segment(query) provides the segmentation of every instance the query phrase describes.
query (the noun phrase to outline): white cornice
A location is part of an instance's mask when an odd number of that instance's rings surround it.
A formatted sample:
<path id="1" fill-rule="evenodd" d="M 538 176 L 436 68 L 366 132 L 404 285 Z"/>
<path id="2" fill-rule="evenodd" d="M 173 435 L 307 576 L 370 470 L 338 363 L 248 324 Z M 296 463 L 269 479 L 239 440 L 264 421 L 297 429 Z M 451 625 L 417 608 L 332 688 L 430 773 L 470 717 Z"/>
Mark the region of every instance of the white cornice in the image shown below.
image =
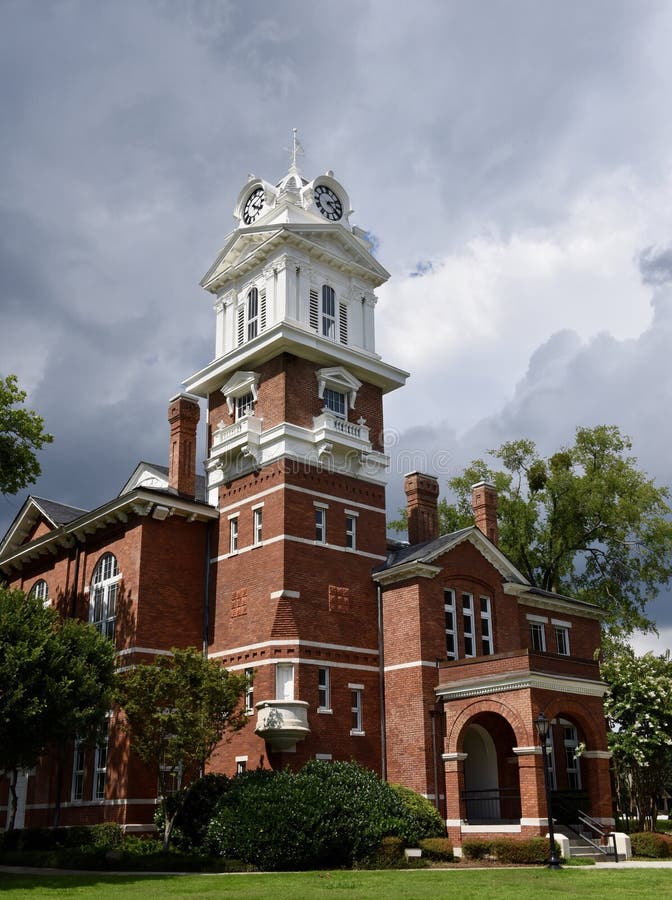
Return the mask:
<path id="1" fill-rule="evenodd" d="M 136 489 L 114 499 L 103 506 L 86 513 L 66 525 L 61 526 L 36 540 L 21 546 L 0 559 L 0 566 L 8 570 L 21 567 L 25 562 L 48 553 L 56 554 L 60 548 L 72 546 L 74 540 L 84 541 L 88 535 L 117 522 L 125 523 L 131 515 L 147 516 L 157 507 L 168 508 L 166 517 L 176 515 L 186 518 L 190 521 L 205 521 L 218 518 L 219 514 L 217 509 L 198 502 L 184 499 L 164 492 Z"/>
<path id="2" fill-rule="evenodd" d="M 342 365 L 362 381 L 376 385 L 386 393 L 404 385 L 410 373 L 384 363 L 379 355 L 337 343 L 321 336 L 298 323 L 289 322 L 285 320 L 264 331 L 256 338 L 222 357 L 215 359 L 183 382 L 188 391 L 204 398 L 221 387 L 229 376 L 239 369 L 253 369 L 282 352 L 289 352 L 314 362 L 329 365 Z"/>
<path id="3" fill-rule="evenodd" d="M 441 573 L 442 569 L 441 567 L 432 566 L 418 560 L 414 560 L 407 563 L 403 563 L 391 569 L 375 572 L 372 576 L 374 581 L 382 585 L 390 585 L 400 581 L 418 577 L 427 578 L 432 578 Z"/>
<path id="4" fill-rule="evenodd" d="M 541 689 L 559 693 L 567 693 L 588 696 L 602 697 L 608 688 L 603 682 L 534 672 L 511 673 L 511 674 L 456 683 L 452 685 L 439 685 L 436 689 L 436 695 L 447 701 L 519 690 Z"/>

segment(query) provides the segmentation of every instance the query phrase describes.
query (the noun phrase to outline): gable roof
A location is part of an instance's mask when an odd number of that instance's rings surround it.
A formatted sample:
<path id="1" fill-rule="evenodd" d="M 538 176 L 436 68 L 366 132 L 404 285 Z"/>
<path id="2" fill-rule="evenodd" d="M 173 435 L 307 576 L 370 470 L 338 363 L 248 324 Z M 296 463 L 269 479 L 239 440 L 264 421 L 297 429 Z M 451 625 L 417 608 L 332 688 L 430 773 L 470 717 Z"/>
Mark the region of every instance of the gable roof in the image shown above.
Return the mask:
<path id="1" fill-rule="evenodd" d="M 435 564 L 440 557 L 468 540 L 501 574 L 505 593 L 517 596 L 519 602 L 545 607 L 565 609 L 569 606 L 578 607 L 583 615 L 601 619 L 605 612 L 595 604 L 533 586 L 496 545 L 475 526 L 471 526 L 442 536 L 430 541 L 409 546 L 396 541 L 388 542 L 388 553 L 386 561 L 373 570 L 373 580 L 383 585 L 391 585 L 403 580 L 416 577 L 435 578 L 443 569 Z"/>
<path id="2" fill-rule="evenodd" d="M 82 515 L 86 510 L 54 501 L 30 495 L 23 504 L 0 543 L 0 555 L 2 555 L 7 547 L 13 547 L 21 545 L 40 519 L 44 519 L 46 524 L 54 528 L 67 524 Z"/>
<path id="3" fill-rule="evenodd" d="M 475 526 L 470 526 L 423 543 L 393 548 L 388 553 L 386 561 L 374 569 L 374 580 L 384 583 L 397 580 L 396 576 L 403 577 L 402 573 L 410 571 L 414 568 L 431 566 L 439 557 L 466 541 L 470 542 L 498 570 L 505 580 L 528 586 L 528 580 L 499 549 L 495 544 L 491 541 Z"/>
<path id="4" fill-rule="evenodd" d="M 136 466 L 130 477 L 119 492 L 118 497 L 123 495 L 138 487 L 167 492 L 179 496 L 177 491 L 169 487 L 169 468 L 165 466 L 142 461 Z M 195 475 L 195 502 L 206 503 L 206 480 L 204 475 Z"/>

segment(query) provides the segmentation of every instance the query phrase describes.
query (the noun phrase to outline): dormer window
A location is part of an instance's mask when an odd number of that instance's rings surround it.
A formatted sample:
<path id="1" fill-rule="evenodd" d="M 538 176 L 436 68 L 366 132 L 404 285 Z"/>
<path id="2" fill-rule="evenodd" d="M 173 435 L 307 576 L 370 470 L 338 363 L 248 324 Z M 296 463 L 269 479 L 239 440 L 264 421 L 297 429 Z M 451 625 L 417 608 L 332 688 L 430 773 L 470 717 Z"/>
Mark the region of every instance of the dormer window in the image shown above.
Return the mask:
<path id="1" fill-rule="evenodd" d="M 318 381 L 318 396 L 323 402 L 323 409 L 332 413 L 340 418 L 347 418 L 349 409 L 354 409 L 357 393 L 362 383 L 343 367 L 329 367 L 318 370 L 316 374 Z"/>
<path id="2" fill-rule="evenodd" d="M 259 374 L 251 371 L 239 371 L 233 375 L 221 389 L 226 399 L 229 414 L 235 417 L 235 421 L 254 415 L 254 408 L 257 400 L 258 392 Z"/>

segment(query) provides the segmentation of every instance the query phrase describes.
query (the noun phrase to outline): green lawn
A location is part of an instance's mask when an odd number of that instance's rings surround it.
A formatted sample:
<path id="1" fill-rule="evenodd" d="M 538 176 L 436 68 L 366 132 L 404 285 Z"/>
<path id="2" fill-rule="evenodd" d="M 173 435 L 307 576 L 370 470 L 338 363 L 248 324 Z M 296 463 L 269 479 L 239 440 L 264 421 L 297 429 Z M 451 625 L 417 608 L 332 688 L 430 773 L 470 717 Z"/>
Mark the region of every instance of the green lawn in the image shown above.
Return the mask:
<path id="1" fill-rule="evenodd" d="M 454 897 L 458 900 L 489 900 L 508 897 L 518 900 L 545 900 L 549 897 L 581 897 L 619 899 L 648 895 L 658 897 L 669 896 L 672 891 L 672 869 L 628 870 L 597 870 L 591 867 L 553 872 L 543 869 L 421 870 L 410 871 L 360 872 L 343 871 L 297 873 L 152 876 L 99 874 L 91 875 L 12 875 L 0 873 L 0 891 L 15 899 L 62 897 L 101 900 L 105 898 L 193 898 L 235 896 L 250 900 L 263 900 L 346 897 L 350 900 L 411 898 L 417 900 Z"/>

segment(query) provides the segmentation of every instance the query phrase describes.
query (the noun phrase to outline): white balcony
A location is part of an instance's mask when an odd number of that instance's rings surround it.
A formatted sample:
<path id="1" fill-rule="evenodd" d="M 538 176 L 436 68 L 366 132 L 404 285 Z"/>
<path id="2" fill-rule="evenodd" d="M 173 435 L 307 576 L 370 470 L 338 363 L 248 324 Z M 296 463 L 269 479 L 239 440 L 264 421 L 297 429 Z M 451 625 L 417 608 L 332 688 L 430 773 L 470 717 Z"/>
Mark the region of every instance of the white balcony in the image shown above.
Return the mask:
<path id="1" fill-rule="evenodd" d="M 364 420 L 354 423 L 338 416 L 329 411 L 324 410 L 321 415 L 313 418 L 313 439 L 316 444 L 328 443 L 334 446 L 347 448 L 365 452 L 370 451 L 371 447 L 369 436 L 369 428 L 364 424 Z"/>
<path id="2" fill-rule="evenodd" d="M 252 415 L 243 417 L 229 426 L 224 426 L 223 422 L 213 431 L 212 456 L 224 455 L 244 446 L 258 448 L 262 427 L 262 419 Z"/>
<path id="3" fill-rule="evenodd" d="M 293 750 L 298 742 L 305 739 L 310 732 L 307 713 L 309 704 L 305 701 L 283 700 L 265 700 L 256 704 L 257 716 L 257 723 L 254 732 L 267 741 L 273 751 L 282 751 Z"/>

